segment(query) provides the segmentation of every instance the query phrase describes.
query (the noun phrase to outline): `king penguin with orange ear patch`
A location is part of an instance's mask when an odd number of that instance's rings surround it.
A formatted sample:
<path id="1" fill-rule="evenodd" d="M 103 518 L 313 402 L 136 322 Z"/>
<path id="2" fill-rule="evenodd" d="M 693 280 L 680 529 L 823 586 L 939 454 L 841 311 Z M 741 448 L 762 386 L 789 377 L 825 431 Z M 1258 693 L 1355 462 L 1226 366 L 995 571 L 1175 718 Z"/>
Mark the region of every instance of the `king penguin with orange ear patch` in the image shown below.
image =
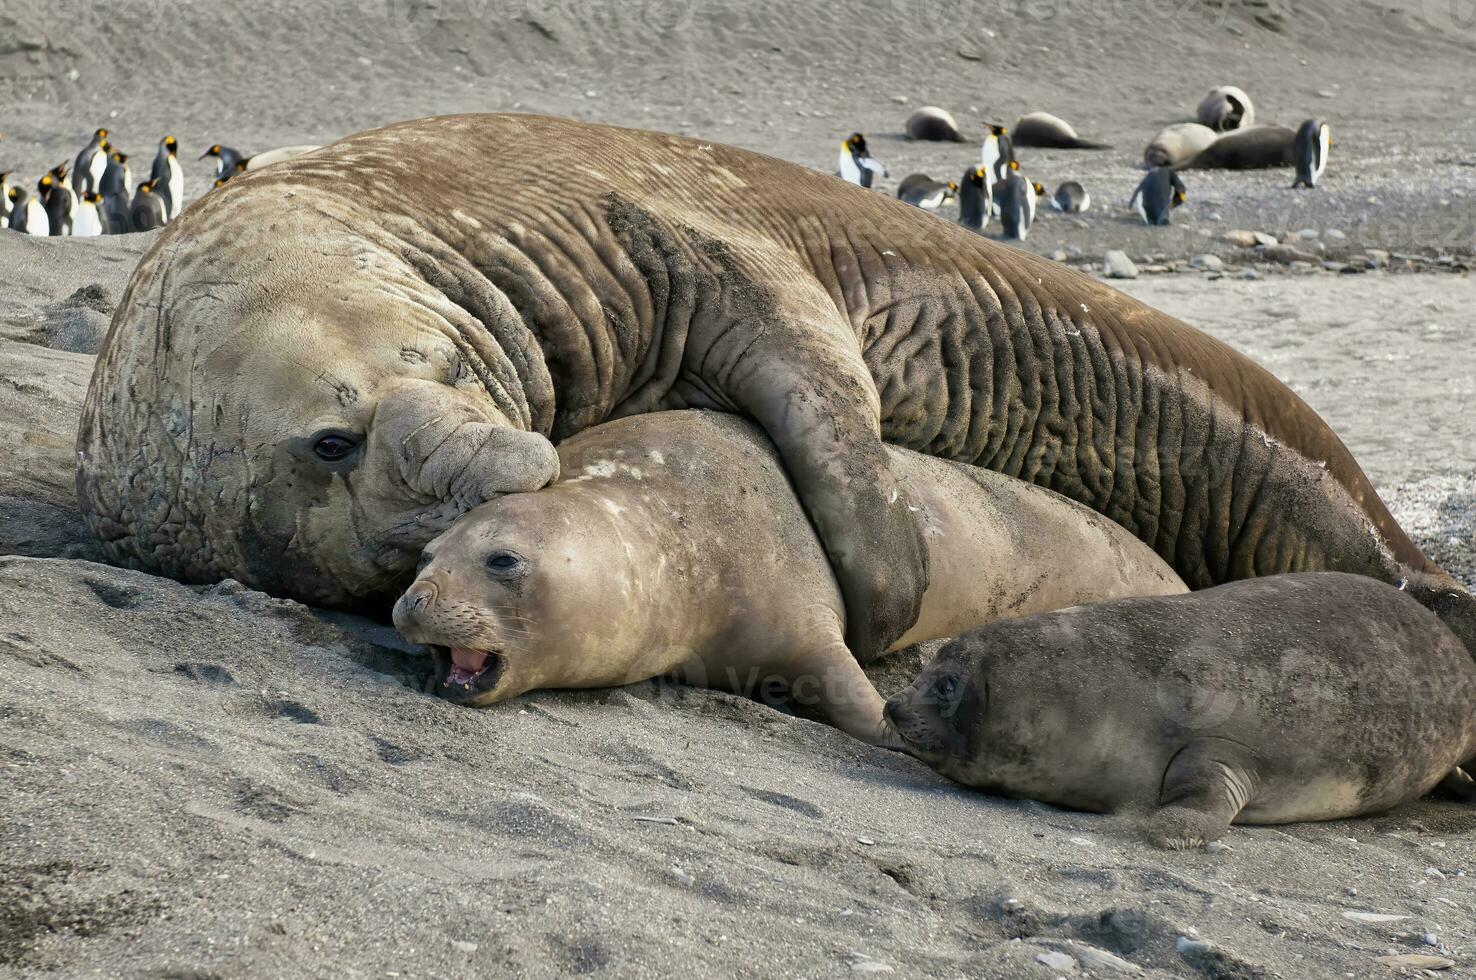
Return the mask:
<path id="1" fill-rule="evenodd" d="M 968 168 L 958 182 L 959 224 L 973 231 L 981 232 L 988 223 L 991 211 L 990 185 L 988 168 L 981 164 Z"/>
<path id="2" fill-rule="evenodd" d="M 1004 239 L 1022 241 L 1026 239 L 1035 215 L 1037 196 L 1044 195 L 1044 187 L 1038 183 L 1029 182 L 1019 172 L 1018 161 L 1011 160 L 1008 166 L 1009 175 L 995 189 L 995 198 L 1003 225 Z"/>
<path id="3" fill-rule="evenodd" d="M 842 179 L 865 188 L 871 188 L 877 176 L 885 177 L 889 174 L 884 166 L 870 155 L 865 137 L 858 132 L 852 134 L 842 143 L 839 156 L 838 173 Z"/>
<path id="4" fill-rule="evenodd" d="M 155 186 L 155 190 L 164 200 L 168 218 L 172 220 L 177 217 L 183 207 L 184 199 L 184 177 L 177 156 L 178 146 L 177 141 L 172 135 L 168 135 L 161 140 L 152 167 L 150 177 Z"/>

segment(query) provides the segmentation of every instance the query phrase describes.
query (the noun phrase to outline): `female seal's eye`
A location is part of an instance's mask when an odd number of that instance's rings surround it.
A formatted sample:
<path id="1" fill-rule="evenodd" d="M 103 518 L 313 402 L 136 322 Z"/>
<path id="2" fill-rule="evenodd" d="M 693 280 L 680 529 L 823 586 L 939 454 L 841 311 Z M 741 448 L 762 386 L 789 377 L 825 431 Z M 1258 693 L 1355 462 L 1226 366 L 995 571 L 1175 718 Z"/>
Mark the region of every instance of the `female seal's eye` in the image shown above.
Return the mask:
<path id="1" fill-rule="evenodd" d="M 358 442 L 351 437 L 339 434 L 329 434 L 320 438 L 314 443 L 313 451 L 320 459 L 331 462 L 342 460 L 353 452 L 358 447 Z"/>
<path id="2" fill-rule="evenodd" d="M 521 559 L 515 554 L 504 551 L 491 553 L 486 560 L 486 567 L 495 572 L 508 572 L 516 569 L 521 563 Z"/>

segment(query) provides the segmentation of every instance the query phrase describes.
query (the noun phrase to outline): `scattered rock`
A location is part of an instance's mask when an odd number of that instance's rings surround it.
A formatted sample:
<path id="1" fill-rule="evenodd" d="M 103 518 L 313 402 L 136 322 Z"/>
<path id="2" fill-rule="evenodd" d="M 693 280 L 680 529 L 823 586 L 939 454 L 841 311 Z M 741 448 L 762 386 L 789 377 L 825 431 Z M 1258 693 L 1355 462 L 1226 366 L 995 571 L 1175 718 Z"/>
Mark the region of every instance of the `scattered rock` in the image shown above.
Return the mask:
<path id="1" fill-rule="evenodd" d="M 1402 921 L 1409 919 L 1410 915 L 1359 912 L 1353 911 L 1343 911 L 1343 917 L 1360 924 L 1379 925 Z"/>
<path id="2" fill-rule="evenodd" d="M 1137 267 L 1122 250 L 1110 250 L 1105 254 L 1103 262 L 1105 275 L 1109 278 L 1120 279 L 1134 279 L 1138 277 L 1139 271 Z"/>
<path id="3" fill-rule="evenodd" d="M 1331 90 L 1325 89 L 1317 91 L 1319 97 L 1330 99 L 1337 97 L 1337 93 Z"/>
<path id="4" fill-rule="evenodd" d="M 1423 935 L 1422 940 L 1425 945 L 1435 947 L 1439 947 L 1440 945 L 1438 938 L 1434 933 L 1427 932 Z"/>
<path id="5" fill-rule="evenodd" d="M 1050 253 L 1048 257 L 1053 261 L 1064 262 L 1068 260 L 1068 255 L 1066 251 L 1058 248 Z"/>
<path id="6" fill-rule="evenodd" d="M 880 961 L 867 959 L 856 962 L 851 965 L 851 971 L 864 974 L 877 974 L 890 973 L 894 972 L 893 968 L 889 965 Z"/>
<path id="7" fill-rule="evenodd" d="M 1258 280 L 1262 278 L 1261 273 L 1252 267 L 1245 267 L 1237 274 L 1237 278 L 1244 280 Z"/>
<path id="8" fill-rule="evenodd" d="M 1330 272 L 1339 273 L 1346 271 L 1350 268 L 1347 264 L 1335 261 L 1325 260 L 1322 264 L 1323 269 Z"/>
<path id="9" fill-rule="evenodd" d="M 1346 240 L 1347 236 L 1344 232 L 1338 229 L 1328 229 L 1325 234 L 1325 237 L 1331 240 L 1340 241 Z"/>
<path id="10" fill-rule="evenodd" d="M 452 947 L 465 954 L 470 954 L 476 952 L 478 948 L 477 944 L 461 940 L 451 940 Z"/>
<path id="11" fill-rule="evenodd" d="M 1318 261 L 1316 256 L 1287 245 L 1278 244 L 1261 249 L 1261 254 L 1266 260 L 1289 265 L 1296 262 L 1311 263 Z"/>
<path id="12" fill-rule="evenodd" d="M 1455 966 L 1455 961 L 1442 957 L 1420 954 L 1400 954 L 1395 955 L 1376 957 L 1376 962 L 1396 968 L 1430 970 L 1445 970 Z"/>
<path id="13" fill-rule="evenodd" d="M 1054 970 L 1073 971 L 1076 966 L 1076 960 L 1071 956 L 1061 952 L 1053 951 L 1039 954 L 1035 957 L 1036 961 Z"/>
<path id="14" fill-rule="evenodd" d="M 1176 950 L 1185 958 L 1208 953 L 1211 947 L 1207 941 L 1191 939 L 1185 936 L 1179 936 L 1176 942 Z"/>
<path id="15" fill-rule="evenodd" d="M 1087 971 L 1098 973 L 1118 973 L 1135 975 L 1142 973 L 1142 968 L 1110 952 L 1095 947 L 1076 944 L 1072 944 L 1070 948 L 1073 953 Z"/>
<path id="16" fill-rule="evenodd" d="M 1309 228 L 1303 228 L 1296 233 L 1296 238 L 1306 241 L 1316 240 L 1320 237 L 1320 233 L 1317 229 Z"/>
<path id="17" fill-rule="evenodd" d="M 1218 256 L 1210 253 L 1197 255 L 1190 259 L 1190 263 L 1191 267 L 1197 268 L 1213 272 L 1221 272 L 1224 268 L 1224 263 Z"/>
<path id="18" fill-rule="evenodd" d="M 1386 268 L 1389 264 L 1391 257 L 1389 251 L 1378 249 L 1369 249 L 1367 252 L 1368 260 L 1373 263 L 1373 268 Z"/>
<path id="19" fill-rule="evenodd" d="M 1221 240 L 1238 247 L 1251 248 L 1261 243 L 1256 232 L 1240 229 L 1234 229 L 1221 234 Z"/>

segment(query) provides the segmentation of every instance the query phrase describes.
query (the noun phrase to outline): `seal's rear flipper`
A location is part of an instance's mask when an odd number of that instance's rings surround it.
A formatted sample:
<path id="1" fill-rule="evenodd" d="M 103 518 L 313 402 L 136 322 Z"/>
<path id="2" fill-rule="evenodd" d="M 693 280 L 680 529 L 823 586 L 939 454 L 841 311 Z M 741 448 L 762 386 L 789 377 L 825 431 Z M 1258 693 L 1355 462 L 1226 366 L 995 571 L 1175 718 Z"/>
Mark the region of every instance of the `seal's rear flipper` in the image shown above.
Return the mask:
<path id="1" fill-rule="evenodd" d="M 1187 744 L 1170 762 L 1164 774 L 1158 809 L 1150 815 L 1146 829 L 1149 839 L 1158 846 L 1175 850 L 1198 848 L 1223 836 L 1235 818 L 1255 794 L 1256 778 L 1243 747 L 1222 739 L 1204 738 Z"/>
<path id="2" fill-rule="evenodd" d="M 1423 605 L 1435 613 L 1462 642 L 1476 660 L 1476 598 L 1461 588 L 1450 578 L 1406 569 L 1404 588 Z"/>

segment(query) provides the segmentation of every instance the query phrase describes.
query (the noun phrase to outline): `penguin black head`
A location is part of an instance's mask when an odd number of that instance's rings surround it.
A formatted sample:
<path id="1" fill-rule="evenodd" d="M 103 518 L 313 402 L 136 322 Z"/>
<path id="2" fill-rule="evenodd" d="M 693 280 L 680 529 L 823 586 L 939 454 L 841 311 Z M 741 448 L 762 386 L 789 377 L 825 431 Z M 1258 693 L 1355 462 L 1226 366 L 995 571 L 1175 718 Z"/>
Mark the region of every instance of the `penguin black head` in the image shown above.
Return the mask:
<path id="1" fill-rule="evenodd" d="M 217 144 L 212 146 L 203 153 L 199 159 L 203 160 L 208 157 L 218 157 L 222 154 L 222 149 L 221 145 Z"/>
<path id="2" fill-rule="evenodd" d="M 44 194 L 49 193 L 50 189 L 54 186 L 56 180 L 52 174 L 48 173 L 38 181 L 38 189 Z"/>
<path id="3" fill-rule="evenodd" d="M 102 200 L 101 196 L 92 191 L 85 191 L 82 196 L 84 201 L 91 203 L 95 205 L 100 204 Z"/>
<path id="4" fill-rule="evenodd" d="M 1008 131 L 1006 127 L 1002 125 L 992 124 L 988 124 L 991 133 L 996 136 L 1001 136 L 1006 135 Z"/>
<path id="5" fill-rule="evenodd" d="M 1032 182 L 1032 187 L 1035 193 L 1038 197 L 1042 197 L 1046 195 L 1046 189 L 1044 185 L 1039 182 Z"/>
<path id="6" fill-rule="evenodd" d="M 100 141 L 105 141 L 108 136 L 108 130 L 104 128 L 98 128 L 94 134 L 94 138 Z"/>
<path id="7" fill-rule="evenodd" d="M 1008 168 L 1012 171 L 1018 172 L 1020 168 L 1017 160 L 1009 160 Z"/>
<path id="8" fill-rule="evenodd" d="M 16 187 L 9 187 L 7 196 L 13 204 L 19 200 L 21 193 L 20 189 Z"/>
<path id="9" fill-rule="evenodd" d="M 118 163 L 122 164 L 127 162 L 128 154 L 119 151 L 111 153 L 111 158 Z"/>
<path id="10" fill-rule="evenodd" d="M 985 185 L 986 173 L 986 169 L 982 166 L 977 166 L 970 169 L 966 174 L 967 182 L 971 185 L 982 189 Z"/>
<path id="11" fill-rule="evenodd" d="M 956 193 L 958 189 L 958 185 L 956 181 L 949 181 L 947 184 L 947 188 L 950 193 Z"/>
<path id="12" fill-rule="evenodd" d="M 234 167 L 234 172 L 239 173 L 244 173 L 248 168 L 249 160 L 239 160 Z"/>
<path id="13" fill-rule="evenodd" d="M 153 179 L 140 184 L 137 190 L 138 194 L 146 194 L 153 193 L 156 183 Z"/>
<path id="14" fill-rule="evenodd" d="M 224 186 L 227 182 L 227 178 L 219 178 L 214 181 L 214 187 L 217 188 Z"/>
<path id="15" fill-rule="evenodd" d="M 863 135 L 859 132 L 855 132 L 848 137 L 844 144 L 845 146 L 853 151 L 862 155 L 869 155 L 866 141 Z"/>
<path id="16" fill-rule="evenodd" d="M 1183 204 L 1187 198 L 1187 192 L 1183 190 L 1175 190 L 1172 201 L 1172 207 L 1177 207 Z"/>

